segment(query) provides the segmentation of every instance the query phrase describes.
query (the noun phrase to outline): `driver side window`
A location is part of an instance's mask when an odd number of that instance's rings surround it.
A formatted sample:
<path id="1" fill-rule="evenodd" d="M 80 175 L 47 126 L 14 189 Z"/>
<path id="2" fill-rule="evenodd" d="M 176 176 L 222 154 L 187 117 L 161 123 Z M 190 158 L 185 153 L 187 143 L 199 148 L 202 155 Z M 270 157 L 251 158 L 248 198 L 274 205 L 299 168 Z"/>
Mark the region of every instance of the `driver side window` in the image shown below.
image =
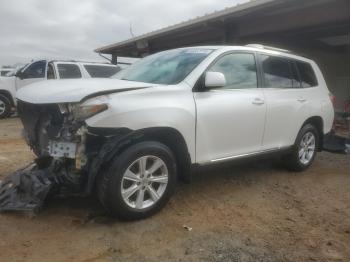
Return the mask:
<path id="1" fill-rule="evenodd" d="M 224 56 L 220 58 L 209 68 L 209 71 L 214 72 L 219 72 L 223 73 L 226 79 L 226 85 L 220 88 L 229 89 L 242 89 L 257 88 L 258 86 L 256 65 L 255 58 L 254 54 L 244 53 L 232 53 Z"/>
<path id="2" fill-rule="evenodd" d="M 32 64 L 23 72 L 23 76 L 22 77 L 23 79 L 40 78 L 44 78 L 45 76 L 46 65 L 46 61 L 39 61 Z"/>

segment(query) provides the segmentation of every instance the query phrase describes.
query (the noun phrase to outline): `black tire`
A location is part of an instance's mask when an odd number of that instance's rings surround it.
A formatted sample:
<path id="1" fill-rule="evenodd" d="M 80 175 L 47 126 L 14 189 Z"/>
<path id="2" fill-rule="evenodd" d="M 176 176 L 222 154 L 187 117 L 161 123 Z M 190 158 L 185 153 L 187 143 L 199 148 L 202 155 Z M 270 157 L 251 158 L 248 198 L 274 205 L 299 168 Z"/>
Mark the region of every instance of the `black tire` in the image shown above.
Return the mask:
<path id="1" fill-rule="evenodd" d="M 132 145 L 120 154 L 113 158 L 109 167 L 99 175 L 97 187 L 97 192 L 99 200 L 110 214 L 111 216 L 116 217 L 122 220 L 134 220 L 146 218 L 154 214 L 164 207 L 169 200 L 174 191 L 177 179 L 177 169 L 174 155 L 168 147 L 158 142 L 142 142 Z M 152 206 L 141 209 L 131 208 L 123 199 L 121 192 L 122 179 L 125 171 L 134 161 L 143 156 L 148 156 L 151 155 L 160 158 L 166 165 L 168 172 L 168 183 L 164 192 L 160 198 Z"/>
<path id="2" fill-rule="evenodd" d="M 11 104 L 9 99 L 5 96 L 1 94 L 0 95 L 0 105 L 1 103 L 4 107 L 3 113 L 1 109 L 0 114 L 0 119 L 2 119 L 6 118 L 10 115 L 11 111 Z"/>
<path id="3" fill-rule="evenodd" d="M 284 163 L 289 170 L 293 171 L 300 172 L 305 170 L 311 166 L 314 160 L 319 149 L 319 145 L 320 137 L 319 133 L 316 127 L 311 124 L 305 124 L 301 129 L 299 132 L 294 145 L 292 148 L 291 152 L 283 158 Z M 313 134 L 315 138 L 315 149 L 312 157 L 307 164 L 302 163 L 302 162 L 299 157 L 299 153 L 301 141 L 305 134 L 309 133 L 309 132 Z"/>

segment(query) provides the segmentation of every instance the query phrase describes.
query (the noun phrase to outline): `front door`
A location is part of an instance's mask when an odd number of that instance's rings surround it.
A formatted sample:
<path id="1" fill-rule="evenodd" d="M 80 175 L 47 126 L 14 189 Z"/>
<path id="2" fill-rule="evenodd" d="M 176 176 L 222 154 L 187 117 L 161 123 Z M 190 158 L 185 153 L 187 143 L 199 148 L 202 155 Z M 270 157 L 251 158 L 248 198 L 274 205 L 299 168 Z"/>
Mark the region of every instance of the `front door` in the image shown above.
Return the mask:
<path id="1" fill-rule="evenodd" d="M 17 76 L 16 79 L 16 88 L 17 90 L 25 86 L 35 82 L 41 81 L 46 79 L 46 70 L 47 64 L 45 60 L 41 60 L 43 61 L 38 61 L 31 64 L 26 68 L 22 71 L 18 78 Z"/>
<path id="2" fill-rule="evenodd" d="M 263 92 L 258 87 L 258 83 L 257 68 L 254 54 L 250 53 L 230 53 L 219 58 L 207 71 L 219 72 L 224 73 L 226 80 L 226 86 L 219 88 L 201 92 L 194 93 L 194 97 L 197 110 L 196 147 L 196 159 L 198 163 L 211 162 L 219 161 L 257 152 L 261 150 L 262 141 L 264 129 L 266 110 L 266 106 Z"/>

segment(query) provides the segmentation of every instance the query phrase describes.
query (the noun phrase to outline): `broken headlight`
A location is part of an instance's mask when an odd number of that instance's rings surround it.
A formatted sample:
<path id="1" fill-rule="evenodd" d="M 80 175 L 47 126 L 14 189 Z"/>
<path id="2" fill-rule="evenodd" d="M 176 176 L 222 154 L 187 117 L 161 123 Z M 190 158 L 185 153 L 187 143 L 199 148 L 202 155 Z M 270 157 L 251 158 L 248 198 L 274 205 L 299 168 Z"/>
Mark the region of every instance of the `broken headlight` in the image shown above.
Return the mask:
<path id="1" fill-rule="evenodd" d="M 103 103 L 96 104 L 94 103 L 86 103 L 82 104 L 78 104 L 71 107 L 71 112 L 72 112 L 75 119 L 80 120 L 84 120 L 93 116 L 99 113 L 108 109 L 108 108 L 107 104 Z"/>

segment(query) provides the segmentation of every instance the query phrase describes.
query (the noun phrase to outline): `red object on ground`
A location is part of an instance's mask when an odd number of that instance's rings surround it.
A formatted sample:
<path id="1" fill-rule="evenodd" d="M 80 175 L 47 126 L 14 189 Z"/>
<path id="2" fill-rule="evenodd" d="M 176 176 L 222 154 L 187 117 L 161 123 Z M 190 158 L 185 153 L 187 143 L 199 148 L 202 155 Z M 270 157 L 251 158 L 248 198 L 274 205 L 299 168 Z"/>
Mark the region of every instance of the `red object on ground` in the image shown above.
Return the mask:
<path id="1" fill-rule="evenodd" d="M 345 101 L 343 107 L 343 111 L 347 113 L 350 113 L 350 101 L 348 100 L 349 101 Z"/>
<path id="2" fill-rule="evenodd" d="M 329 93 L 329 97 L 331 102 L 332 102 L 334 108 L 336 105 L 336 97 L 331 93 Z"/>

